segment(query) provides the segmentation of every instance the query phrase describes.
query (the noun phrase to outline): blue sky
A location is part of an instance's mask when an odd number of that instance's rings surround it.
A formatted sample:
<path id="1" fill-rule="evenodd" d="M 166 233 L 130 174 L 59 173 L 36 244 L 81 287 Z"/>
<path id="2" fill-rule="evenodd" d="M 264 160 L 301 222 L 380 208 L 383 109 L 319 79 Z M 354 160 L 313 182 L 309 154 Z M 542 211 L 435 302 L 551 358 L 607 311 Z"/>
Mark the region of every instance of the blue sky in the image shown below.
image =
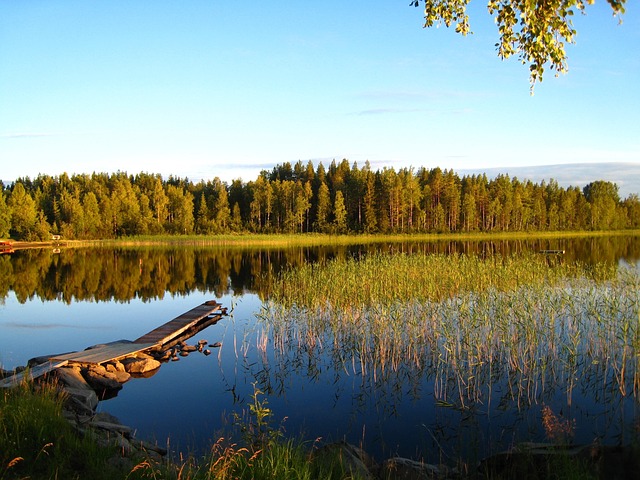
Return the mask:
<path id="1" fill-rule="evenodd" d="M 82 1 L 68 0 L 0 0 L 0 177 L 7 182 L 25 175 L 124 171 L 171 174 L 196 180 L 213 178 L 253 180 L 261 170 L 288 161 L 370 161 L 373 168 L 414 166 L 468 169 L 611 161 L 640 163 L 640 5 L 630 0 L 621 26 L 604 0 L 599 0 L 574 20 L 578 33 L 575 45 L 568 45 L 569 73 L 556 78 L 550 71 L 530 96 L 527 67 L 514 58 L 502 62 L 496 55 L 497 29 L 486 10 L 486 2 L 474 1 L 469 8 L 473 35 L 463 38 L 450 29 L 422 29 L 423 9 L 410 7 L 407 1 L 248 2 L 137 0 Z"/>

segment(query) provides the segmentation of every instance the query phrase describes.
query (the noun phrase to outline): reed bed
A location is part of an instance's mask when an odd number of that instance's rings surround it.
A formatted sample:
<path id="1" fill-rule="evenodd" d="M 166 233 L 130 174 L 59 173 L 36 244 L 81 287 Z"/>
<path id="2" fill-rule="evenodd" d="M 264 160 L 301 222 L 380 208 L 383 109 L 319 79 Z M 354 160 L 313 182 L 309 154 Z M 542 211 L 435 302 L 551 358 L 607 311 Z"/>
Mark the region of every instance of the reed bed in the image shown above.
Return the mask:
<path id="1" fill-rule="evenodd" d="M 454 297 L 464 293 L 493 290 L 502 291 L 512 290 L 523 285 L 536 286 L 555 284 L 567 278 L 583 277 L 601 280 L 614 277 L 616 270 L 614 266 L 602 264 L 594 266 L 587 266 L 576 263 L 566 264 L 555 258 L 542 255 L 527 254 L 509 257 L 493 256 L 487 258 L 471 255 L 443 255 L 372 254 L 359 259 L 352 258 L 345 261 L 334 260 L 324 264 L 308 264 L 283 272 L 270 293 L 271 299 L 287 307 L 295 305 L 304 308 L 316 308 L 328 305 L 336 309 L 362 308 L 408 301 L 431 301 Z"/>
<path id="2" fill-rule="evenodd" d="M 259 315 L 262 331 L 258 336 L 264 357 L 270 344 L 273 357 L 284 365 L 307 365 L 321 358 L 330 358 L 334 371 L 360 375 L 374 389 L 396 388 L 401 385 L 418 390 L 426 378 L 432 382 L 437 402 L 463 410 L 491 400 L 493 388 L 499 386 L 501 401 L 521 407 L 544 402 L 559 384 L 565 388 L 569 405 L 574 387 L 597 388 L 602 396 L 638 394 L 640 390 L 639 358 L 640 346 L 640 275 L 637 269 L 619 269 L 610 265 L 589 266 L 548 261 L 547 257 L 530 255 L 505 258 L 501 257 L 373 255 L 364 259 L 305 266 L 282 274 Z"/>

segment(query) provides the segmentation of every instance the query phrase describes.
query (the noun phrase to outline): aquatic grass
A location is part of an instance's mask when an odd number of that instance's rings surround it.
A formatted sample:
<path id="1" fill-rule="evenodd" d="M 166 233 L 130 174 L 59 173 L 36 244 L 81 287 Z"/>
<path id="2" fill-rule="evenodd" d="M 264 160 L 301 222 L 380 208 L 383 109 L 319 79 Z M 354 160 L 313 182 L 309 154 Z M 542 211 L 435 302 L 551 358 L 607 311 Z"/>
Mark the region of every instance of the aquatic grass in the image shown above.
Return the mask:
<path id="1" fill-rule="evenodd" d="M 544 402 L 560 384 L 566 389 L 567 401 L 570 406 L 573 389 L 581 382 L 600 382 L 607 395 L 639 394 L 638 341 L 639 271 L 604 265 L 588 266 L 577 264 L 548 263 L 542 255 L 484 259 L 460 256 L 373 255 L 359 259 L 306 266 L 282 274 L 258 317 L 262 330 L 261 339 L 271 338 L 272 357 L 280 364 L 283 375 L 295 365 L 310 365 L 321 351 L 333 361 L 335 371 L 358 375 L 374 389 L 389 383 L 392 389 L 404 384 L 417 391 L 424 376 L 433 378 L 436 399 L 443 404 L 465 409 L 490 401 L 493 385 L 503 385 L 503 400 L 519 409 Z"/>
<path id="2" fill-rule="evenodd" d="M 511 290 L 522 285 L 554 284 L 568 277 L 585 276 L 596 279 L 612 278 L 616 267 L 603 265 L 592 267 L 574 263 L 550 262 L 546 256 L 532 254 L 507 257 L 493 256 L 484 259 L 478 256 L 460 255 L 428 255 L 384 254 L 376 253 L 357 259 L 333 260 L 323 264 L 305 264 L 284 272 L 278 277 L 270 292 L 269 299 L 287 306 L 296 305 L 305 308 L 328 306 L 349 311 L 355 308 L 369 307 L 375 304 L 389 305 L 398 301 L 429 301 L 455 297 L 463 293 L 485 291 L 493 288 L 499 291 Z"/>

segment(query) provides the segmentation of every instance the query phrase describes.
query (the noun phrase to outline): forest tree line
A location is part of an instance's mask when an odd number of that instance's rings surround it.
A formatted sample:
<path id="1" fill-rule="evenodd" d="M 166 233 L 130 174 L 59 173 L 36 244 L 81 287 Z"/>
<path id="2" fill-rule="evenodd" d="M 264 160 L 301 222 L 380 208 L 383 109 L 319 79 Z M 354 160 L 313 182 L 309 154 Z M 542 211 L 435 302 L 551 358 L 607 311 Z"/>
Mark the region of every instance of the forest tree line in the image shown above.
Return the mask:
<path id="1" fill-rule="evenodd" d="M 621 200 L 616 183 L 596 180 L 583 187 L 561 187 L 553 180 L 537 183 L 501 175 L 489 180 L 486 175 L 459 176 L 452 170 L 413 168 L 372 170 L 368 162 L 362 168 L 343 160 L 332 162 L 326 170 L 323 164 L 284 163 L 262 173 L 253 181 L 233 180 L 230 185 L 218 179 L 196 182 L 171 176 L 165 180 L 160 174 L 141 173 L 129 176 L 126 172 L 27 177 L 0 188 L 0 237 L 21 240 L 45 240 L 56 234 L 68 239 L 94 239 L 141 235 L 172 234 L 212 234 L 236 232 L 283 233 L 411 233 L 613 230 L 640 227 L 640 198 L 635 194 Z"/>

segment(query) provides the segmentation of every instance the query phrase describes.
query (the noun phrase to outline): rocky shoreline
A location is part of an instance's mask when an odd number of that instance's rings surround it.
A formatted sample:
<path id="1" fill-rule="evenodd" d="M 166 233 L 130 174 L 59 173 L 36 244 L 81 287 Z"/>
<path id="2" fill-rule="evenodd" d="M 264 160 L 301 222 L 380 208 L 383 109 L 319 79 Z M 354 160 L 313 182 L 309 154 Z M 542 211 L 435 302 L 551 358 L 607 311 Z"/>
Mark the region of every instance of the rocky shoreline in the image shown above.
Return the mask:
<path id="1" fill-rule="evenodd" d="M 33 381 L 53 381 L 65 398 L 62 414 L 75 428 L 82 435 L 91 433 L 99 444 L 116 446 L 121 455 L 111 460 L 115 463 L 133 467 L 138 460 L 149 456 L 159 461 L 168 453 L 165 448 L 134 437 L 132 427 L 124 425 L 114 416 L 105 412 L 97 412 L 99 401 L 114 397 L 132 377 L 147 377 L 155 374 L 163 362 L 179 359 L 178 355 L 187 356 L 190 352 L 199 351 L 208 356 L 212 352 L 204 347 L 209 343 L 205 340 L 200 340 L 197 345 L 188 345 L 183 341 L 164 351 L 155 351 L 152 355 L 140 352 L 119 360 L 113 360 L 100 365 L 71 363 L 57 368 Z M 0 370 L 0 379 L 6 379 L 48 362 L 54 355 L 31 358 L 26 365 L 11 371 Z M 86 348 L 87 351 L 104 345 L 102 344 Z M 219 347 L 220 343 L 214 343 L 210 347 Z"/>

